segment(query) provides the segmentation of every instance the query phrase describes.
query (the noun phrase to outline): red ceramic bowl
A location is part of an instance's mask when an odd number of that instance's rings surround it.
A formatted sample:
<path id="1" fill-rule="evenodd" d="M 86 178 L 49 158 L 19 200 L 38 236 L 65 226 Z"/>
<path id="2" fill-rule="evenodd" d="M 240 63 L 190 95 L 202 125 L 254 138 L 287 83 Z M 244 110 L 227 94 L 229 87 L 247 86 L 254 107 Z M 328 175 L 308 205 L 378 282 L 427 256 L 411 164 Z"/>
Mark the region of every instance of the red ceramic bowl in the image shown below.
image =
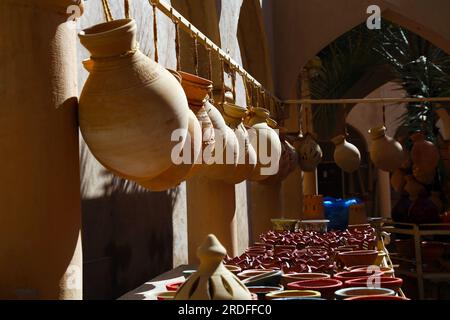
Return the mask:
<path id="1" fill-rule="evenodd" d="M 334 278 L 343 282 L 354 279 L 361 278 L 366 278 L 376 276 L 382 277 L 384 274 L 382 271 L 368 274 L 366 271 L 343 271 L 345 272 L 341 272 L 334 275 Z"/>
<path id="2" fill-rule="evenodd" d="M 335 291 L 341 288 L 343 284 L 340 280 L 332 279 L 319 279 L 317 280 L 306 280 L 289 283 L 287 287 L 291 290 L 312 290 L 320 292 L 323 298 L 329 299 L 333 299 Z"/>
<path id="3" fill-rule="evenodd" d="M 161 292 L 156 295 L 157 300 L 163 301 L 168 300 L 174 300 L 174 299 L 176 292 L 172 291 L 169 291 L 165 292 Z"/>
<path id="4" fill-rule="evenodd" d="M 343 299 L 346 300 L 366 301 L 371 300 L 389 300 L 393 301 L 410 300 L 410 299 L 397 296 L 379 296 L 373 295 L 375 296 L 359 296 Z"/>
<path id="5" fill-rule="evenodd" d="M 252 277 L 260 275 L 271 272 L 273 272 L 273 270 L 269 269 L 248 269 L 237 274 L 238 278 L 242 280 Z"/>
<path id="6" fill-rule="evenodd" d="M 234 265 L 225 265 L 226 268 L 234 274 L 236 275 L 242 271 L 243 270 L 239 267 Z"/>
<path id="7" fill-rule="evenodd" d="M 378 255 L 378 251 L 376 250 L 355 250 L 357 251 L 344 252 L 340 252 L 338 255 L 339 259 L 348 267 L 350 267 L 358 265 L 370 265 L 374 263 Z"/>
<path id="8" fill-rule="evenodd" d="M 381 288 L 385 288 L 395 290 L 393 291 L 398 291 L 401 287 L 404 281 L 400 278 L 386 277 L 380 277 L 379 280 L 379 284 Z M 360 287 L 367 286 L 367 277 L 363 278 L 358 278 L 345 281 L 344 287 Z"/>
<path id="9" fill-rule="evenodd" d="M 295 282 L 306 280 L 310 280 L 329 279 L 330 275 L 323 273 L 289 273 L 287 274 L 283 274 L 282 277 L 281 283 L 286 286 L 290 283 Z"/>
<path id="10" fill-rule="evenodd" d="M 178 282 L 170 283 L 166 284 L 166 287 L 167 291 L 177 291 L 180 286 L 184 283 L 184 281 L 182 282 Z"/>

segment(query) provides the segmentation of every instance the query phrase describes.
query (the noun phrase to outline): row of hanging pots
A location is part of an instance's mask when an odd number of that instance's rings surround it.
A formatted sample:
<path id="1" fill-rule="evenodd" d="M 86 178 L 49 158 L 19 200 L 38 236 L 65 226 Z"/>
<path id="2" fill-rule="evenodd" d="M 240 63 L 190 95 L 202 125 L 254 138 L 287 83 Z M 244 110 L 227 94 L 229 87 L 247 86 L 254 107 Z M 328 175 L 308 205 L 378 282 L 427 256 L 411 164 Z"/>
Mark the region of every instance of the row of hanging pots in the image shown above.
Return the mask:
<path id="1" fill-rule="evenodd" d="M 295 149 L 284 141 L 268 123 L 272 122 L 266 109 L 254 108 L 249 115 L 246 109 L 225 101 L 222 106 L 225 116 L 208 100 L 213 87 L 211 81 L 188 73 L 167 70 L 140 52 L 136 38 L 137 25 L 133 19 L 121 19 L 100 24 L 87 29 L 79 35 L 81 43 L 91 53 L 91 58 L 83 63 L 89 74 L 80 97 L 79 110 L 80 128 L 85 141 L 93 154 L 101 164 L 120 177 L 131 180 L 148 189 L 155 191 L 167 190 L 197 174 L 234 184 L 245 180 L 274 182 L 283 179 L 294 169 L 297 159 Z M 248 126 L 244 126 L 244 117 Z M 179 156 L 175 162 L 174 155 Z"/>

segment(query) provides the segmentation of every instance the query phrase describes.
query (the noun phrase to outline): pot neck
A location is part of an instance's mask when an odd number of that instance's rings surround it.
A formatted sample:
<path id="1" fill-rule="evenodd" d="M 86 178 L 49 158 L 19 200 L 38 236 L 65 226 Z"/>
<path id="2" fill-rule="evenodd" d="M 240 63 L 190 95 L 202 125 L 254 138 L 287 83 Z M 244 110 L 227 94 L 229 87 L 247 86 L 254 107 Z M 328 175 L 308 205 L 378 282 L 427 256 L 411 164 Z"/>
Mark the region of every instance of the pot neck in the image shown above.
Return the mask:
<path id="1" fill-rule="evenodd" d="M 386 136 L 386 127 L 382 126 L 381 127 L 377 127 L 369 130 L 369 134 L 373 140 L 377 140 L 382 138 Z"/>

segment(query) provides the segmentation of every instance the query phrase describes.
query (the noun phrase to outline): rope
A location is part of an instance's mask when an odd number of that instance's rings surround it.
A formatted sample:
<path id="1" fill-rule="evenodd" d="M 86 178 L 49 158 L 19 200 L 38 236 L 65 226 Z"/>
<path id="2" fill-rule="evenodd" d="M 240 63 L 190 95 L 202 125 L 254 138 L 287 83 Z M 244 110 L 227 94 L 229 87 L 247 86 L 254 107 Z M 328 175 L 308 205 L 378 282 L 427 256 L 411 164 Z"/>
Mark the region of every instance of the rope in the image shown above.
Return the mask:
<path id="1" fill-rule="evenodd" d="M 129 0 L 124 0 L 124 7 L 125 15 L 126 19 L 130 19 L 131 18 L 130 9 L 130 5 Z"/>
<path id="2" fill-rule="evenodd" d="M 233 103 L 237 102 L 236 101 L 236 70 L 232 70 L 232 75 L 231 73 L 232 79 L 232 89 L 233 99 Z"/>
<path id="3" fill-rule="evenodd" d="M 209 80 L 213 81 L 213 74 L 212 57 L 212 50 L 208 47 L 206 47 L 206 48 L 208 55 L 208 74 Z M 212 104 L 214 104 L 214 96 L 215 95 L 211 94 L 210 99 L 209 99 Z"/>
<path id="4" fill-rule="evenodd" d="M 158 44 L 158 39 L 157 20 L 157 13 L 156 11 L 157 5 L 155 2 L 151 1 L 152 8 L 153 12 L 153 28 L 154 48 L 154 58 L 155 62 L 159 63 Z"/>
<path id="5" fill-rule="evenodd" d="M 109 22 L 113 20 L 113 19 L 110 7 L 109 6 L 108 0 L 102 0 L 103 9 L 106 21 Z"/>
<path id="6" fill-rule="evenodd" d="M 222 90 L 222 94 L 221 98 L 222 106 L 225 102 L 225 68 L 225 62 L 223 58 L 221 57 L 220 56 L 221 66 Z"/>
<path id="7" fill-rule="evenodd" d="M 193 43 L 194 57 L 194 65 L 195 75 L 199 76 L 199 62 L 198 45 L 198 41 L 196 36 L 195 35 L 191 35 L 193 39 Z"/>
<path id="8" fill-rule="evenodd" d="M 177 70 L 181 70 L 181 54 L 180 35 L 180 29 L 179 24 L 177 21 L 175 24 L 175 44 L 176 56 L 177 66 Z"/>

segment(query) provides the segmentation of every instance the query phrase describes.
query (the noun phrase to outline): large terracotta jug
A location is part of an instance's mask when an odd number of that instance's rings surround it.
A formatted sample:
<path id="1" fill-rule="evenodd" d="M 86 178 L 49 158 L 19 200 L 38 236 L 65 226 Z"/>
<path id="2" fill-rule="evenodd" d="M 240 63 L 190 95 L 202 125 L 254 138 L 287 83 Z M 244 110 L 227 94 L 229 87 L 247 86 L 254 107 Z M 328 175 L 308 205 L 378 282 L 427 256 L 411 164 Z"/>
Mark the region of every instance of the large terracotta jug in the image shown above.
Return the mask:
<path id="1" fill-rule="evenodd" d="M 243 120 L 247 113 L 247 109 L 228 102 L 224 102 L 223 107 L 224 112 L 223 116 L 226 123 L 234 132 L 238 140 L 239 146 L 239 158 L 237 167 L 233 174 L 225 178 L 225 181 L 234 184 L 247 180 L 251 175 L 256 166 L 256 151 L 250 143 L 249 134 L 243 123 Z"/>
<path id="2" fill-rule="evenodd" d="M 413 146 L 411 150 L 411 158 L 413 163 L 420 171 L 424 172 L 428 172 L 435 171 L 438 165 L 439 161 L 439 150 L 432 142 L 425 140 L 424 133 L 418 132 L 411 135 L 411 139 L 413 142 Z"/>
<path id="3" fill-rule="evenodd" d="M 208 164 L 213 154 L 215 146 L 215 131 L 211 120 L 206 109 L 205 105 L 209 97 L 209 94 L 213 87 L 213 85 L 211 81 L 195 75 L 181 71 L 178 71 L 182 78 L 182 86 L 187 96 L 190 109 L 194 112 L 200 124 L 202 131 L 202 144 L 201 153 L 188 177 L 191 177 L 204 169 Z"/>
<path id="4" fill-rule="evenodd" d="M 401 144 L 390 137 L 386 135 L 386 128 L 383 126 L 369 130 L 369 133 L 372 139 L 372 142 L 370 148 L 370 156 L 372 161 L 376 167 L 384 171 L 393 172 L 399 168 L 404 160 L 405 156 Z"/>
<path id="5" fill-rule="evenodd" d="M 189 110 L 186 96 L 179 82 L 171 73 L 139 51 L 136 40 L 136 22 L 131 19 L 123 19 L 100 24 L 84 30 L 79 36 L 81 42 L 91 53 L 92 69 L 80 96 L 79 113 L 80 128 L 86 142 L 94 156 L 103 164 L 121 174 L 123 178 L 135 177 L 141 179 L 153 179 L 172 166 L 171 152 L 180 141 L 171 141 L 171 135 L 176 130 L 183 130 L 187 133 L 189 117 Z"/>
<path id="6" fill-rule="evenodd" d="M 281 142 L 276 131 L 269 126 L 267 122 L 270 116 L 269 111 L 263 108 L 253 108 L 251 114 L 247 119 L 247 123 L 251 128 L 249 129 L 250 141 L 256 152 L 257 156 L 257 163 L 255 168 L 249 181 L 261 181 L 267 179 L 272 175 L 274 175 L 278 172 L 279 163 L 282 151 Z"/>
<path id="7" fill-rule="evenodd" d="M 321 149 L 319 145 L 313 138 L 311 134 L 308 133 L 304 136 L 300 136 L 298 140 L 295 142 L 294 146 L 298 153 L 299 159 L 299 164 L 302 170 L 306 172 L 311 172 L 315 171 L 322 159 L 323 154 Z"/>
<path id="8" fill-rule="evenodd" d="M 213 125 L 215 132 L 215 146 L 211 160 L 213 161 L 201 172 L 206 177 L 217 180 L 226 181 L 231 176 L 235 176 L 239 159 L 239 142 L 233 130 L 227 126 L 223 117 L 218 109 L 207 100 L 205 107 Z"/>
<path id="9" fill-rule="evenodd" d="M 332 141 L 336 147 L 334 153 L 334 159 L 336 163 L 342 170 L 346 172 L 351 173 L 355 171 L 359 168 L 361 160 L 361 156 L 359 151 L 357 147 L 347 141 L 346 140 L 344 135 L 340 135 L 332 139 Z"/>

